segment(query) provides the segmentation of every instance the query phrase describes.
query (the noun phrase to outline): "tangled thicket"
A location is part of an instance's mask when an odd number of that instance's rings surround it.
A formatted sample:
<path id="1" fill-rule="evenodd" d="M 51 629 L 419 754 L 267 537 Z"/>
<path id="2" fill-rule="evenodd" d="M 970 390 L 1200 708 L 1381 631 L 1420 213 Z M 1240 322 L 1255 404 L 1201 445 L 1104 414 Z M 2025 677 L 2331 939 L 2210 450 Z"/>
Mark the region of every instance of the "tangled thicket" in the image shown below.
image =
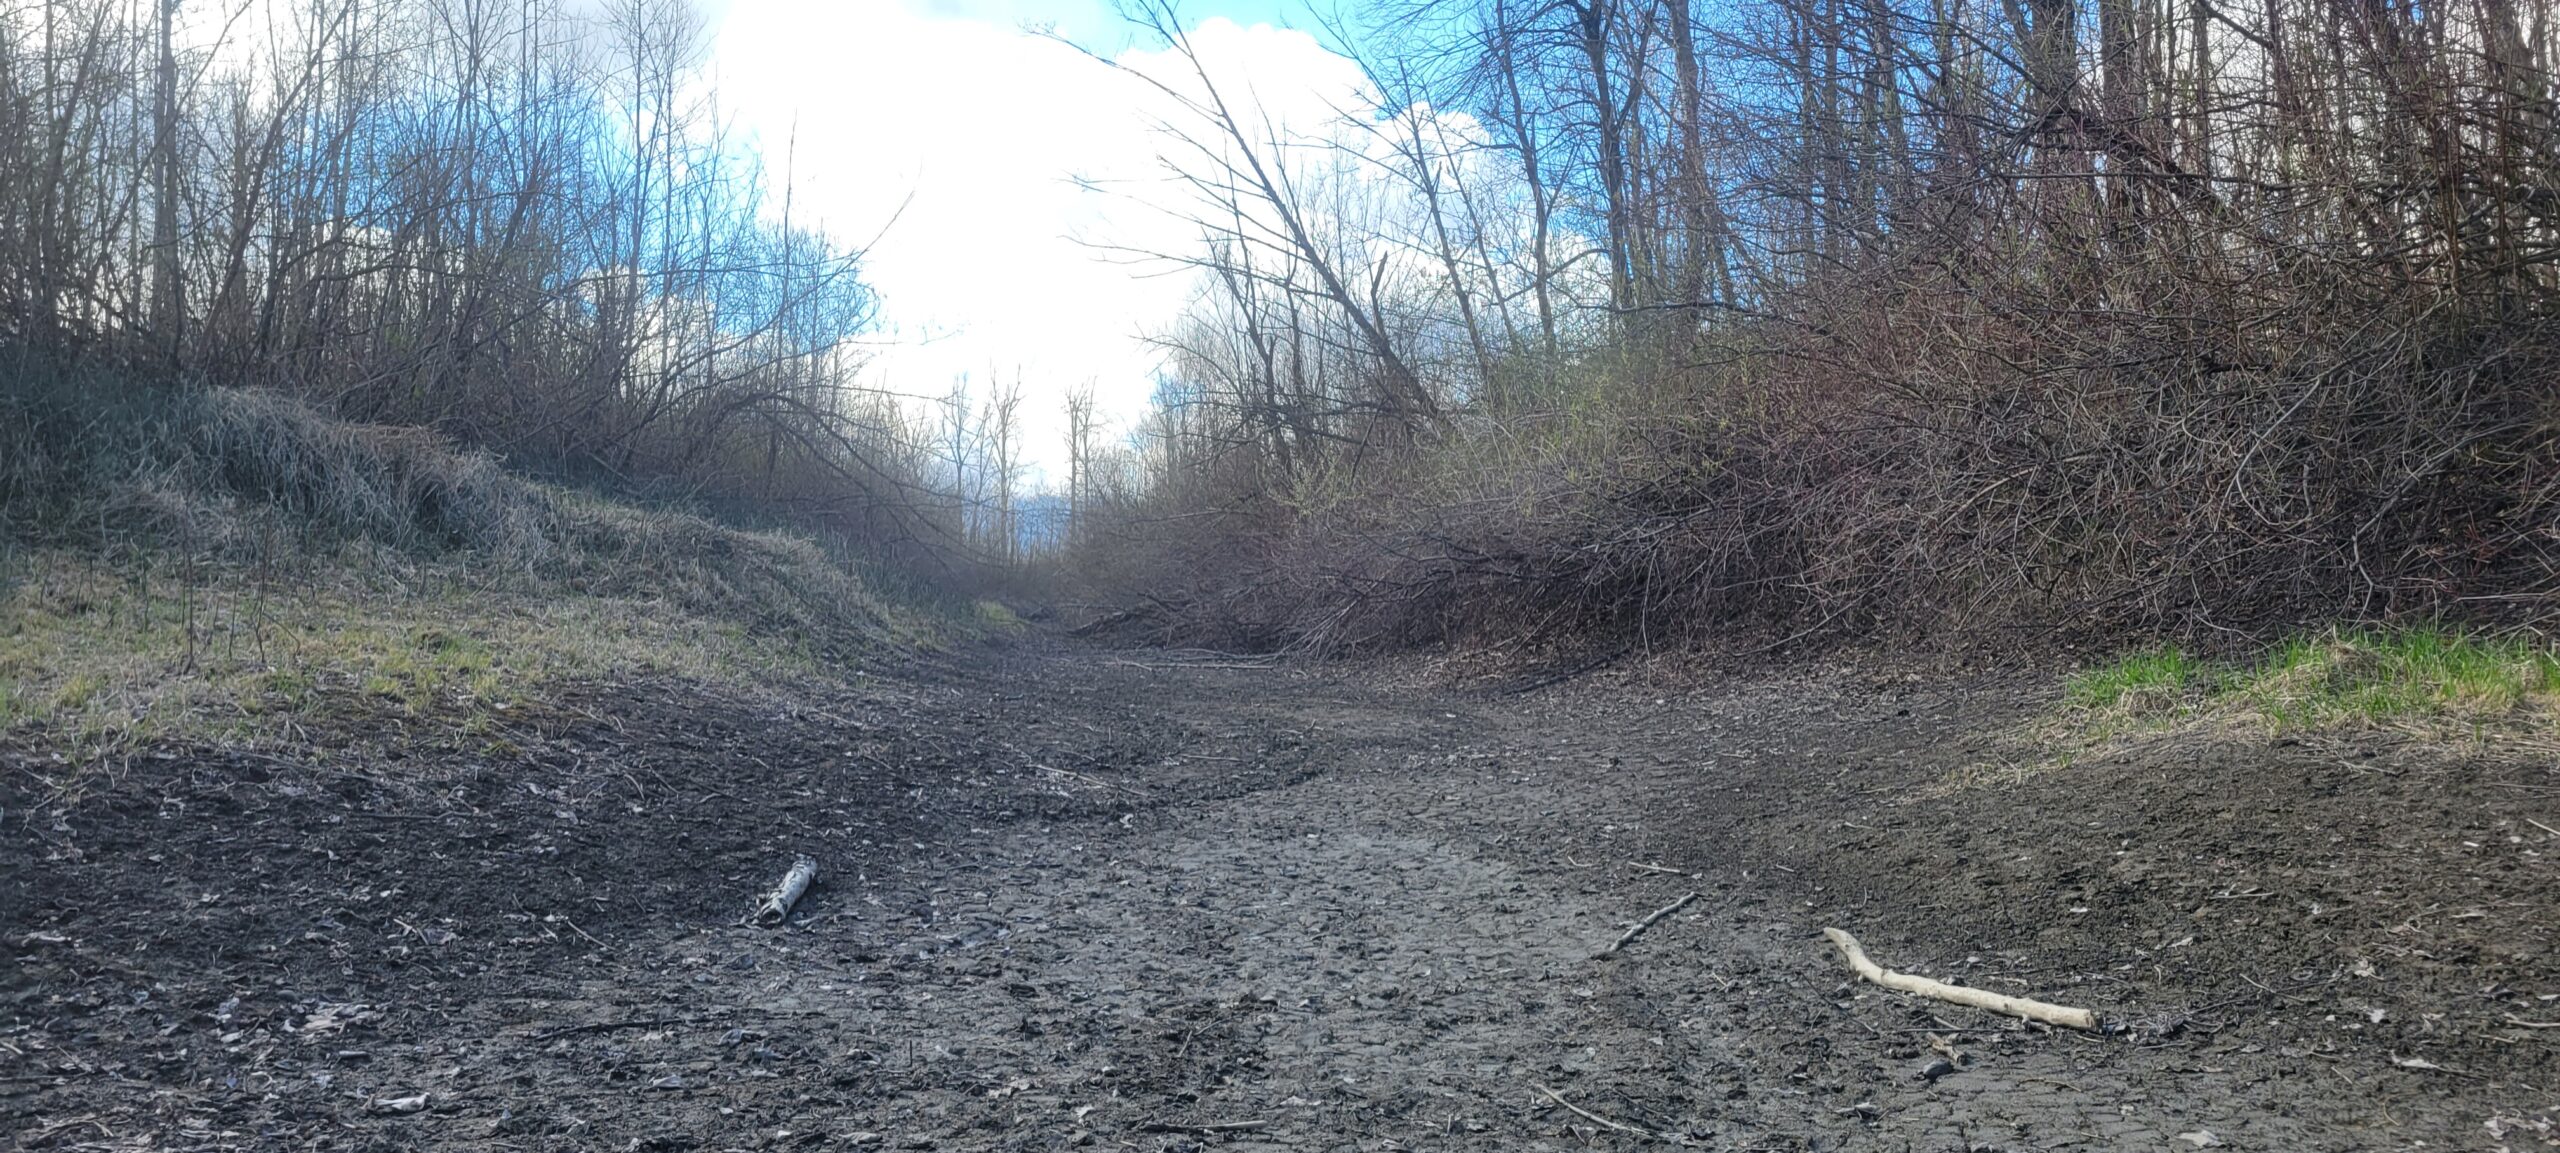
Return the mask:
<path id="1" fill-rule="evenodd" d="M 1314 139 L 1264 132 L 1206 82 L 1178 92 L 1193 119 L 1176 162 L 1200 197 L 1210 293 L 1169 341 L 1179 375 L 1150 439 L 1150 485 L 1084 539 L 1081 572 L 1164 633 L 1244 645 L 1417 643 L 1471 634 L 1598 630 L 1653 644 L 1752 635 L 2249 632 L 2309 620 L 2427 616 L 2547 621 L 2560 603 L 2560 155 L 2549 0 L 2460 0 L 2450 7 L 2364 0 L 1875 0 L 1378 0 L 1367 61 L 1381 114 Z M 1188 50 L 1178 24 L 1155 10 L 1157 30 Z"/>

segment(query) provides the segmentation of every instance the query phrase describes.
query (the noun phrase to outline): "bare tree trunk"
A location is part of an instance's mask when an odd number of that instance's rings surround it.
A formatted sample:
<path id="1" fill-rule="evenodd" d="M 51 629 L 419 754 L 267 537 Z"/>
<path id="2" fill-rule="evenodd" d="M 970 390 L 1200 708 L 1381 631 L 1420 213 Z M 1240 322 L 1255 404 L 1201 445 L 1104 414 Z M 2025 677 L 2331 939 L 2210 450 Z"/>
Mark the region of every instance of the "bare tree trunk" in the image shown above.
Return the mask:
<path id="1" fill-rule="evenodd" d="M 1543 363 L 1552 367 L 1560 352 L 1557 313 L 1552 287 L 1556 272 L 1551 245 L 1554 198 L 1542 164 L 1539 129 L 1523 101 L 1515 30 L 1510 24 L 1502 2 L 1497 0 L 1494 34 L 1502 92 L 1497 106 L 1510 112 L 1507 123 L 1519 153 L 1523 179 L 1531 204 L 1529 255 L 1531 262 L 1531 290 L 1538 318 Z"/>
<path id="2" fill-rule="evenodd" d="M 152 163 L 153 201 L 151 324 L 158 358 L 172 370 L 180 364 L 184 320 L 180 281 L 178 238 L 178 184 L 177 161 L 178 135 L 177 86 L 174 23 L 180 0 L 160 0 L 154 97 Z"/>
<path id="3" fill-rule="evenodd" d="M 1595 155 L 1603 198 L 1611 307 L 1622 317 L 1635 308 L 1633 226 L 1626 166 L 1626 138 L 1611 68 L 1609 36 L 1614 26 L 1614 0 L 1569 0 L 1565 7 L 1573 19 L 1578 43 L 1586 61 L 1588 93 L 1596 136 Z"/>

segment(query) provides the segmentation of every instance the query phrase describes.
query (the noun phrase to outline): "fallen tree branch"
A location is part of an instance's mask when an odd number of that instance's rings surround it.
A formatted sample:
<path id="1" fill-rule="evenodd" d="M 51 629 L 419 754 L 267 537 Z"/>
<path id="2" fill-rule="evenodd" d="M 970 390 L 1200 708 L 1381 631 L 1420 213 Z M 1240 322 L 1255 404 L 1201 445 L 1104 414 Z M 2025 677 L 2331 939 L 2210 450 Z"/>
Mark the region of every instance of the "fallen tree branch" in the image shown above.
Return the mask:
<path id="1" fill-rule="evenodd" d="M 1868 957 L 1854 936 L 1838 928 L 1825 928 L 1824 933 L 1840 950 L 1850 965 L 1862 978 L 1884 987 L 2064 1027 L 2090 1031 L 2100 1030 L 2099 1018 L 2092 1011 L 2019 998 L 1883 969 Z"/>
<path id="2" fill-rule="evenodd" d="M 750 919 L 757 922 L 780 923 L 786 919 L 791 909 L 804 894 L 817 876 L 818 866 L 814 859 L 804 856 L 797 859 L 774 890 L 769 893 Z"/>
<path id="3" fill-rule="evenodd" d="M 1605 958 L 1615 955 L 1619 950 L 1660 920 L 1680 910 L 1699 896 L 1698 892 L 1690 891 L 1670 904 L 1656 910 L 1635 924 L 1610 945 L 1596 954 L 1594 958 Z"/>

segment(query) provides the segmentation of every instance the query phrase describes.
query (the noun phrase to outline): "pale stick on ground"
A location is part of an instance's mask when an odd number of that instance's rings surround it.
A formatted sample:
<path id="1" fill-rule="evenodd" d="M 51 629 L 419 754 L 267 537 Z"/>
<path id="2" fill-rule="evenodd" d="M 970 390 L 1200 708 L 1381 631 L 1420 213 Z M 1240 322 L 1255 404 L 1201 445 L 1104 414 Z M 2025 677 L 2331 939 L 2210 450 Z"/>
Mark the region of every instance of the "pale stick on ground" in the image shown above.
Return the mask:
<path id="1" fill-rule="evenodd" d="M 1854 936 L 1839 928 L 1826 928 L 1823 933 L 1839 948 L 1853 969 L 1864 979 L 1884 987 L 2064 1027 L 2092 1031 L 2100 1030 L 2100 1022 L 2093 1011 L 2018 998 L 1883 969 L 1868 957 Z"/>
<path id="2" fill-rule="evenodd" d="M 767 895 L 754 915 L 754 920 L 778 923 L 786 919 L 791 909 L 804 894 L 817 876 L 818 866 L 814 859 L 804 856 L 797 859 L 774 890 Z"/>

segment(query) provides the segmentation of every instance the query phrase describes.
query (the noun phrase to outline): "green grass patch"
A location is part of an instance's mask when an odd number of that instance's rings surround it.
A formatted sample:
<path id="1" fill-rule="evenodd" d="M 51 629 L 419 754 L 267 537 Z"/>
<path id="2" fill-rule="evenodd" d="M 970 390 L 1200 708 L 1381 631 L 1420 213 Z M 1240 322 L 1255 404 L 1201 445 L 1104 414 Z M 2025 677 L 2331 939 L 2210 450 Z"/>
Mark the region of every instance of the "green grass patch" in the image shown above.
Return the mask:
<path id="1" fill-rule="evenodd" d="M 2227 690 L 2226 695 L 2283 728 L 2453 720 L 2479 722 L 2513 719 L 2544 709 L 2560 689 L 2560 653 L 2547 644 L 2520 637 L 2494 637 L 2432 627 L 2395 630 L 2342 630 L 2286 642 Z"/>
<path id="2" fill-rule="evenodd" d="M 2369 726 L 2433 728 L 2455 725 L 2547 725 L 2560 698 L 2560 649 L 2536 638 L 2430 627 L 2335 630 L 2289 638 L 2252 662 L 2211 662 L 2170 647 L 2148 649 L 2073 675 L 2066 684 L 2065 704 L 2085 722 L 2112 725 L 2168 722 L 2210 716 L 2257 718 L 2277 730 Z"/>
<path id="3" fill-rule="evenodd" d="M 2530 636 L 2423 627 L 2341 628 L 2298 635 L 2250 657 L 2213 660 L 2170 645 L 2144 648 L 2068 676 L 2060 707 L 2004 735 L 1989 758 L 1959 768 L 1923 790 L 1923 796 L 1947 796 L 1973 789 L 2011 786 L 2116 746 L 2210 729 L 2251 730 L 2268 733 L 2392 729 L 2429 741 L 2481 743 L 2545 753 L 2560 748 L 2560 646 Z"/>
<path id="4" fill-rule="evenodd" d="M 2132 653 L 2106 665 L 2074 674 L 2066 685 L 2066 698 L 2071 705 L 2085 710 L 2119 710 L 2142 713 L 2176 706 L 2207 681 L 2211 673 L 2206 663 L 2171 645 Z"/>

